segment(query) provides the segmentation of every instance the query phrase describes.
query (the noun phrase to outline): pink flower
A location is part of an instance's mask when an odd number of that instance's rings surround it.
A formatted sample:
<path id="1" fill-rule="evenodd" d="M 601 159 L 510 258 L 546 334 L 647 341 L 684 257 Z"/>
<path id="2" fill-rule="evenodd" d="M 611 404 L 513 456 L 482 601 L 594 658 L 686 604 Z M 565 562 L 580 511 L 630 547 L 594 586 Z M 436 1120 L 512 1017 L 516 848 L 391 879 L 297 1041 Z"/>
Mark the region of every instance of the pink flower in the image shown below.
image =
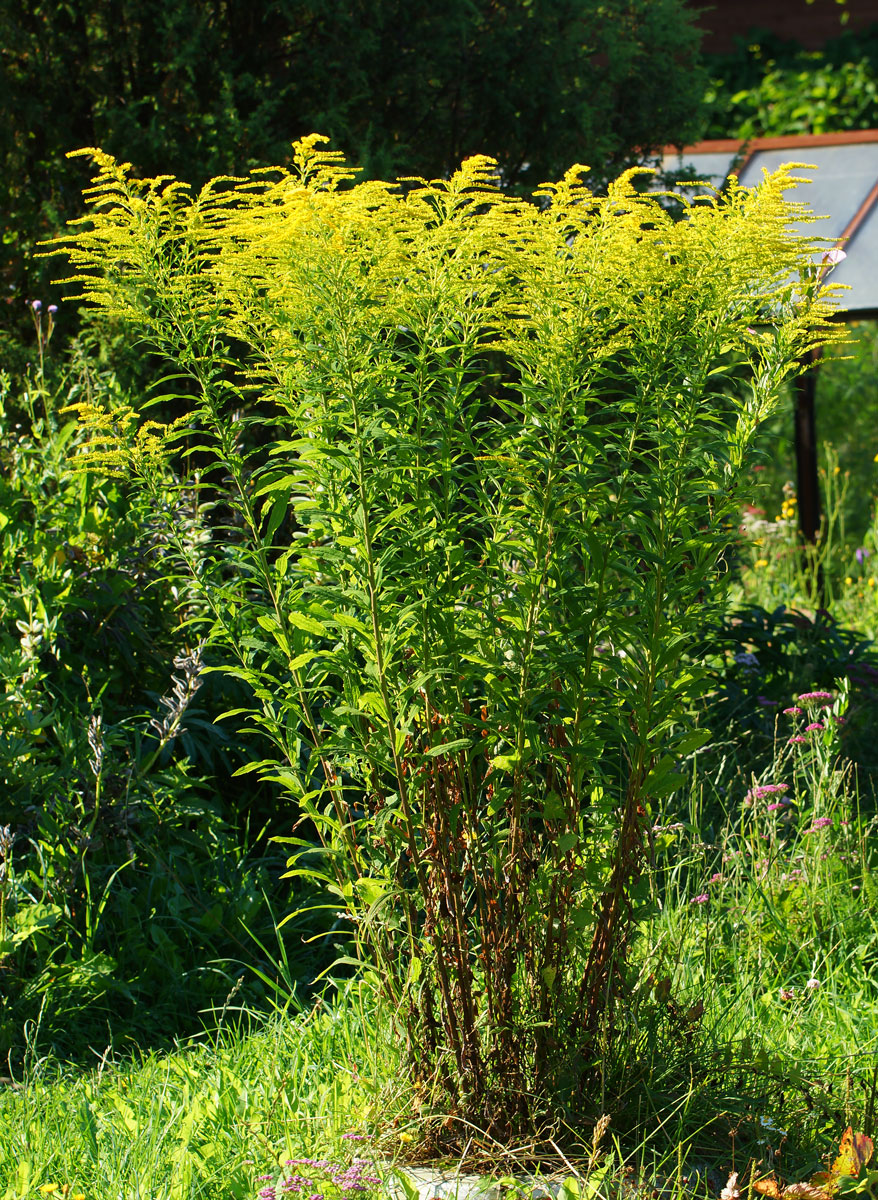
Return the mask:
<path id="1" fill-rule="evenodd" d="M 822 704 L 832 701 L 833 697 L 831 692 L 825 691 L 815 691 L 803 693 L 798 695 L 797 700 L 804 702 L 814 702 Z"/>
<path id="2" fill-rule="evenodd" d="M 805 732 L 814 732 L 819 731 L 824 729 L 826 727 L 820 722 L 812 722 L 805 727 Z"/>
<path id="3" fill-rule="evenodd" d="M 788 744 L 801 744 L 806 742 L 807 740 L 804 736 L 800 735 L 795 735 L 788 739 Z"/>
<path id="4" fill-rule="evenodd" d="M 721 873 L 717 872 L 710 878 L 709 883 L 713 884 L 722 882 L 723 878 Z"/>
<path id="5" fill-rule="evenodd" d="M 700 905 L 707 903 L 709 900 L 709 893 L 703 893 L 693 898 L 689 903 Z"/>
<path id="6" fill-rule="evenodd" d="M 785 715 L 792 715 L 796 716 L 802 714 L 803 710 L 801 707 L 796 706 L 792 706 L 784 709 L 783 711 Z"/>
<path id="7" fill-rule="evenodd" d="M 822 986 L 820 981 L 814 978 L 811 978 L 806 982 L 805 987 L 809 990 L 814 991 Z"/>
<path id="8" fill-rule="evenodd" d="M 828 817 L 821 817 L 813 820 L 811 827 L 804 831 L 807 834 L 811 834 L 832 826 L 832 820 Z"/>
<path id="9" fill-rule="evenodd" d="M 758 785 L 752 788 L 745 796 L 745 804 L 749 805 L 755 800 L 763 799 L 786 792 L 790 786 L 785 784 L 770 784 Z"/>
<path id="10" fill-rule="evenodd" d="M 789 1001 L 793 999 L 795 994 L 793 989 L 780 988 L 780 999 L 783 1001 Z"/>

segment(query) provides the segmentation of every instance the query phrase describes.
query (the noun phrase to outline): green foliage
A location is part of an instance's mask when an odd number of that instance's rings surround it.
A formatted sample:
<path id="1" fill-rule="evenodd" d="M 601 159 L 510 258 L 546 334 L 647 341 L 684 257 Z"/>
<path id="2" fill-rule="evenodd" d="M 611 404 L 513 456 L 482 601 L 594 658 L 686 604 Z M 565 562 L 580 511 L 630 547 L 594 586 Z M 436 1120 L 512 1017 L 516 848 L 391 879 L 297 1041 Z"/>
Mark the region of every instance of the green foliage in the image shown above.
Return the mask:
<path id="1" fill-rule="evenodd" d="M 253 689 L 249 716 L 275 749 L 248 769 L 286 788 L 314 833 L 293 839 L 292 876 L 323 881 L 348 913 L 401 1019 L 425 1114 L 441 1103 L 504 1136 L 541 1133 L 549 1096 L 592 1077 L 612 1021 L 633 923 L 640 909 L 648 806 L 680 785 L 677 767 L 709 734 L 686 732 L 684 713 L 701 680 L 683 661 L 715 593 L 751 440 L 804 351 L 831 336 L 812 243 L 788 227 L 803 211 L 783 199 L 789 173 L 688 206 L 677 222 L 626 173 L 601 202 L 580 184 L 577 167 L 527 205 L 496 190 L 494 161 L 472 157 L 448 182 L 349 185 L 353 171 L 315 135 L 295 145 L 296 172 L 260 172 L 240 184 L 219 180 L 191 199 L 184 185 L 164 179 L 141 182 L 99 150 L 89 217 L 64 241 L 89 301 L 134 325 L 199 388 L 165 430 L 117 407 L 79 406 L 93 434 L 85 465 L 134 475 L 147 495 L 166 487 L 169 453 L 179 472 L 197 455 L 199 476 L 185 486 L 207 488 L 227 514 L 227 553 L 206 560 L 178 537 L 177 552 L 214 616 L 213 636 L 238 662 L 231 669 Z M 752 373 L 749 390 L 723 386 L 744 364 Z"/>
<path id="2" fill-rule="evenodd" d="M 749 755 L 749 739 L 739 738 L 718 753 L 709 748 L 694 774 L 692 790 L 671 804 L 656 827 L 656 889 L 660 907 L 644 940 L 643 977 L 661 1007 L 698 1013 L 685 1030 L 677 1070 L 694 1078 L 696 1095 L 686 1100 L 692 1119 L 708 1118 L 695 1138 L 725 1140 L 734 1129 L 736 1165 L 760 1154 L 771 1129 L 787 1130 L 781 1170 L 788 1180 L 812 1173 L 847 1123 L 874 1133 L 874 989 L 870 982 L 878 941 L 875 913 L 874 817 L 865 817 L 853 774 L 838 756 L 839 738 L 845 736 L 847 690 L 843 683 L 828 699 L 802 700 L 789 691 L 783 702 L 801 711 L 781 716 L 772 760 L 757 765 Z M 662 1074 L 668 1079 L 668 1044 L 660 1045 L 642 1069 L 643 1084 L 658 1099 Z M 647 1040 L 634 1019 L 631 1036 Z M 789 1153 L 798 1154 L 800 1166 L 793 1168 Z"/>
<path id="3" fill-rule="evenodd" d="M 262 1000 L 273 977 L 249 934 L 271 936 L 273 920 L 265 895 L 277 892 L 278 860 L 248 845 L 247 821 L 258 817 L 228 778 L 240 760 L 237 744 L 212 723 L 212 716 L 230 701 L 202 671 L 197 604 L 188 590 L 162 577 L 163 527 L 155 512 L 118 480 L 73 471 L 70 460 L 84 444 L 74 418 L 58 410 L 84 396 L 121 398 L 116 376 L 95 366 L 77 347 L 59 364 L 48 352 L 54 314 L 33 312 L 36 328 L 35 366 L 23 380 L 0 374 L 0 777 L 4 797 L 0 829 L 0 1057 L 14 1061 L 26 1050 L 80 1056 L 96 1043 L 123 1046 L 133 1037 L 161 1042 L 209 1022 L 249 962 L 261 967 L 266 984 L 249 973 L 237 1002 Z M 177 527 L 202 553 L 211 536 L 203 514 L 184 497 L 166 493 Z M 319 951 L 288 963 L 291 975 L 310 980 L 319 968 Z"/>
<path id="4" fill-rule="evenodd" d="M 837 596 L 839 583 L 851 572 L 850 551 L 858 545 L 873 549 L 872 525 L 878 496 L 878 403 L 873 382 L 878 371 L 878 324 L 872 320 L 847 323 L 849 339 L 843 346 L 827 348 L 816 370 L 816 428 L 821 447 L 821 502 L 825 523 L 831 522 L 832 564 L 828 564 Z M 759 516 L 776 525 L 785 495 L 793 496 L 796 476 L 792 396 L 765 425 L 758 439 L 759 460 L 754 464 L 753 482 L 748 494 L 754 511 L 744 517 L 752 531 Z M 773 582 L 774 595 L 783 600 L 779 580 Z M 878 630 L 871 625 L 873 637 Z"/>
<path id="5" fill-rule="evenodd" d="M 709 118 L 703 136 L 710 138 L 742 138 L 821 133 L 874 128 L 878 125 L 878 29 L 872 27 L 866 31 L 845 34 L 815 51 L 767 34 L 755 33 L 750 43 L 725 56 L 714 56 L 707 64 L 712 78 L 705 99 Z"/>
<path id="6" fill-rule="evenodd" d="M 844 741 L 845 755 L 864 769 L 860 778 L 865 790 L 868 771 L 876 768 L 874 710 L 878 680 L 878 654 L 872 642 L 857 631 L 841 626 L 826 609 L 808 613 L 779 605 L 771 612 L 753 602 L 746 607 L 732 609 L 721 624 L 710 628 L 696 655 L 706 665 L 715 685 L 703 700 L 703 720 L 710 728 L 723 730 L 727 746 L 746 738 L 755 771 L 770 761 L 775 749 L 778 717 L 791 696 L 812 687 L 835 689 L 840 686 L 852 689 Z M 799 545 L 793 541 L 793 554 L 801 555 Z"/>
<path id="7" fill-rule="evenodd" d="M 632 1179 L 681 1199 L 693 1196 L 692 1178 L 704 1180 L 704 1196 L 718 1191 L 731 1169 L 773 1158 L 775 1130 L 786 1131 L 779 1168 L 786 1180 L 805 1179 L 827 1161 L 846 1124 L 875 1133 L 875 965 L 878 954 L 874 823 L 863 816 L 845 778 L 830 771 L 816 792 L 807 777 L 807 759 L 779 746 L 778 760 L 752 779 L 746 741 L 719 767 L 708 749 L 696 759 L 690 786 L 671 800 L 653 830 L 655 907 L 636 950 L 641 984 L 621 1017 L 625 1034 L 605 1058 L 603 1139 L 587 1124 L 571 1161 L 584 1180 L 567 1179 L 563 1196 L 604 1196 Z M 419 1146 L 423 1123 L 416 1118 L 386 1009 L 372 1006 L 370 990 L 357 986 L 306 1016 L 277 1018 L 253 1033 L 229 1019 L 217 1039 L 132 1061 L 105 1059 L 87 1073 L 36 1060 L 24 1076 L 0 1083 L 0 1195 L 6 1200 L 35 1200 L 40 1186 L 69 1184 L 69 1195 L 146 1195 L 176 1200 L 256 1198 L 268 1175 L 273 1184 L 290 1158 L 333 1158 L 354 1152 L 385 1163 Z M 499 1157 L 497 1144 L 473 1130 L 472 1156 L 484 1155 L 508 1177 L 532 1165 L 516 1146 Z M 787 782 L 791 805 L 768 811 L 769 796 L 746 804 L 747 793 L 765 783 Z"/>
<path id="8" fill-rule="evenodd" d="M 102 145 L 147 175 L 169 170 L 200 183 L 217 174 L 238 173 L 286 155 L 290 139 L 319 127 L 374 176 L 447 173 L 468 154 L 489 151 L 500 160 L 506 181 L 534 187 L 578 158 L 604 179 L 652 149 L 693 137 L 704 80 L 697 59 L 698 38 L 683 0 L 508 0 L 490 4 L 451 0 L 439 6 L 420 0 L 282 0 L 267 7 L 236 0 L 221 5 L 198 0 L 4 0 L 0 4 L 0 108 L 6 115 L 0 130 L 0 194 L 6 282 L 33 292 L 35 264 L 27 259 L 36 239 L 59 229 L 77 202 L 83 178 L 63 157 L 73 146 Z"/>

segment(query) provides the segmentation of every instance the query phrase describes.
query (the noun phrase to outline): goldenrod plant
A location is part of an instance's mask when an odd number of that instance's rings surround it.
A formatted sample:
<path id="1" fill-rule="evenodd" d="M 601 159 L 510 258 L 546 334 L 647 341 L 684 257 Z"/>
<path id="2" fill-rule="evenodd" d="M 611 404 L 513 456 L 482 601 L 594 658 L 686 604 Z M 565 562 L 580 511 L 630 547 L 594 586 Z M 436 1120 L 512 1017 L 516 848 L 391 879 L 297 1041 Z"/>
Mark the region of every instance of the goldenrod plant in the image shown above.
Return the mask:
<path id="1" fill-rule="evenodd" d="M 832 298 L 803 207 L 785 198 L 796 168 L 784 167 L 758 185 L 684 201 L 676 215 L 629 170 L 599 198 L 584 187 L 578 165 L 525 203 L 498 190 L 494 160 L 476 155 L 445 181 L 365 182 L 314 134 L 294 144 L 294 167 L 215 180 L 196 195 L 172 177 L 140 181 L 108 154 L 87 150 L 97 167 L 88 214 L 60 241 L 88 303 L 129 322 L 190 381 L 170 423 L 136 423 L 132 413 L 79 408 L 93 435 L 81 465 L 126 473 L 148 491 L 167 486 L 168 472 L 211 497 L 216 518 L 213 551 L 191 563 L 194 582 L 212 607 L 214 643 L 226 646 L 229 668 L 253 687 L 247 717 L 270 738 L 276 753 L 251 767 L 286 788 L 297 820 L 289 872 L 324 881 L 368 969 L 396 1007 L 428 1137 L 435 1146 L 464 1144 L 474 1123 L 497 1139 L 550 1137 L 565 1102 L 587 1104 L 628 978 L 625 956 L 648 897 L 642 878 L 654 805 L 683 782 L 678 766 L 710 736 L 683 715 L 700 684 L 699 669 L 682 665 L 711 606 L 721 603 L 725 553 L 735 532 L 739 483 L 754 435 L 804 354 L 832 339 Z"/>

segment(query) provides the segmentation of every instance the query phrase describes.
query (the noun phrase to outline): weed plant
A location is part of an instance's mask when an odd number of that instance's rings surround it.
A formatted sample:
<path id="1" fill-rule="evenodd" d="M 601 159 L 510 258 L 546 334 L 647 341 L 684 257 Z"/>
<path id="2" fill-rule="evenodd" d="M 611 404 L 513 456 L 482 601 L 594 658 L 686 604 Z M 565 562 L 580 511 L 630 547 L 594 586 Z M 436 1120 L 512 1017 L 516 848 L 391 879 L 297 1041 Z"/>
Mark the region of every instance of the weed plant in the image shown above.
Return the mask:
<path id="1" fill-rule="evenodd" d="M 93 438 L 82 466 L 127 473 L 154 497 L 193 454 L 228 517 L 228 554 L 207 562 L 178 538 L 179 555 L 256 702 L 249 715 L 273 743 L 273 755 L 249 768 L 286 788 L 311 829 L 293 840 L 292 875 L 322 880 L 343 905 L 402 1025 L 425 1112 L 443 1110 L 436 1137 L 458 1143 L 475 1120 L 499 1140 L 526 1132 L 538 1142 L 554 1124 L 547 1097 L 582 1093 L 596 1068 L 598 1042 L 613 1029 L 614 998 L 627 988 L 625 959 L 643 889 L 648 806 L 679 785 L 674 766 L 710 735 L 687 729 L 686 711 L 700 678 L 682 658 L 717 591 L 737 486 L 754 435 L 802 353 L 833 335 L 815 245 L 788 224 L 805 213 L 783 199 L 790 172 L 689 208 L 677 222 L 626 173 L 600 201 L 581 184 L 579 167 L 525 205 L 498 191 L 494 161 L 473 157 L 448 181 L 349 185 L 354 173 L 314 135 L 295 144 L 295 171 L 259 173 L 244 182 L 217 180 L 194 198 L 175 180 L 135 181 L 126 167 L 98 150 L 90 216 L 64 241 L 90 302 L 133 323 L 199 392 L 170 426 L 142 420 L 130 409 L 79 405 Z M 743 393 L 727 384 L 747 364 L 751 381 Z"/>

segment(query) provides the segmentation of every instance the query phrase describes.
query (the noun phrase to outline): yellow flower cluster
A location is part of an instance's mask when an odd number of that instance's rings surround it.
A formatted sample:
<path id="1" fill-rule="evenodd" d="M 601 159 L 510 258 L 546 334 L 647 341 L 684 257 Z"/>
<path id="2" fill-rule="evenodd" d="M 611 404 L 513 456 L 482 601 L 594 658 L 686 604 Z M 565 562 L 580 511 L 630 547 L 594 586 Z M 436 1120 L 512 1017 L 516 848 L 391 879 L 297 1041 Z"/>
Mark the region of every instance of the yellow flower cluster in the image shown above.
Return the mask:
<path id="1" fill-rule="evenodd" d="M 187 422 L 185 416 L 165 425 L 150 420 L 142 421 L 140 415 L 128 405 L 105 409 L 93 403 L 78 403 L 65 407 L 62 412 L 76 412 L 83 427 L 89 431 L 89 441 L 78 448 L 73 457 L 73 466 L 83 470 L 96 471 L 108 476 L 122 477 L 132 472 L 141 473 L 149 464 L 161 464 L 170 456 L 174 436 L 179 426 Z"/>
<path id="2" fill-rule="evenodd" d="M 796 513 L 797 500 L 796 496 L 791 494 L 785 497 L 782 502 L 780 514 L 777 519 L 779 521 L 790 521 L 795 519 Z"/>

